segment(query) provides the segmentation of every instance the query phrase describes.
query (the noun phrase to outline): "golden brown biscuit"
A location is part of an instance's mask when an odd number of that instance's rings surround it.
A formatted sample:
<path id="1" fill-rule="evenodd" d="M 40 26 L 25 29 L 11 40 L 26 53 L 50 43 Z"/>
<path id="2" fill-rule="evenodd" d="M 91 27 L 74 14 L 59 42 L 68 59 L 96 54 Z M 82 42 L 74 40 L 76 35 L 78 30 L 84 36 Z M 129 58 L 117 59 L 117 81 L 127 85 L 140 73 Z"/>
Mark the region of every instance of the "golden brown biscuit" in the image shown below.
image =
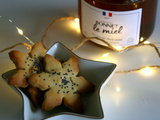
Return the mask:
<path id="1" fill-rule="evenodd" d="M 44 100 L 42 106 L 42 110 L 48 111 L 49 110 L 53 109 L 53 108 L 62 104 L 62 100 L 64 105 L 72 110 L 72 111 L 81 113 L 83 111 L 83 107 L 80 95 L 79 93 L 89 92 L 89 91 L 93 90 L 94 86 L 91 82 L 87 80 L 83 77 L 81 76 L 77 76 L 79 72 L 78 64 L 78 60 L 76 57 L 72 57 L 68 60 L 62 64 L 52 56 L 46 54 L 46 55 L 44 58 L 45 72 L 39 73 L 40 74 L 35 74 L 30 77 L 28 81 L 31 85 L 40 89 L 44 91 L 45 90 L 47 90 L 45 94 L 44 95 Z"/>
<path id="2" fill-rule="evenodd" d="M 32 86 L 29 86 L 28 91 L 30 95 L 31 96 L 29 96 L 32 102 L 34 103 L 35 107 L 37 107 L 41 106 L 41 105 L 43 101 L 43 95 L 42 91 L 39 90 L 39 89 Z"/>
<path id="3" fill-rule="evenodd" d="M 14 50 L 10 52 L 9 51 L 9 56 L 11 60 L 12 60 L 15 65 L 17 70 L 16 71 L 14 75 L 12 76 L 11 77 L 8 82 L 9 84 L 14 86 L 16 87 L 20 87 L 24 88 L 28 86 L 29 85 L 27 81 L 27 80 L 30 76 L 30 75 L 41 72 L 43 70 L 42 61 L 41 63 L 43 56 L 44 58 L 45 54 L 46 51 L 41 43 L 39 41 L 35 43 L 32 47 L 31 51 L 28 53 L 23 53 L 19 51 L 15 50 Z"/>

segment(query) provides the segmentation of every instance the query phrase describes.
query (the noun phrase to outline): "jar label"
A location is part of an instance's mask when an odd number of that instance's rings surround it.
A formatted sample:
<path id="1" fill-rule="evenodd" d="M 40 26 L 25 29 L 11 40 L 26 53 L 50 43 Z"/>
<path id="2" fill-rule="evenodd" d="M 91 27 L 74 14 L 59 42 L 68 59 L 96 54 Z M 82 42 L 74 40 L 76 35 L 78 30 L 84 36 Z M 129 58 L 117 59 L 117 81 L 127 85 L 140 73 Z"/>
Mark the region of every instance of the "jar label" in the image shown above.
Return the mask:
<path id="1" fill-rule="evenodd" d="M 81 18 L 82 34 L 87 37 L 96 37 L 104 40 L 114 46 L 122 46 L 122 47 L 134 45 L 139 43 L 140 31 L 141 19 L 142 13 L 142 9 L 140 8 L 135 10 L 127 11 L 111 11 L 100 9 L 89 4 L 83 0 L 81 0 Z M 99 41 L 95 40 L 93 41 L 99 44 L 104 45 L 106 45 L 105 44 Z"/>

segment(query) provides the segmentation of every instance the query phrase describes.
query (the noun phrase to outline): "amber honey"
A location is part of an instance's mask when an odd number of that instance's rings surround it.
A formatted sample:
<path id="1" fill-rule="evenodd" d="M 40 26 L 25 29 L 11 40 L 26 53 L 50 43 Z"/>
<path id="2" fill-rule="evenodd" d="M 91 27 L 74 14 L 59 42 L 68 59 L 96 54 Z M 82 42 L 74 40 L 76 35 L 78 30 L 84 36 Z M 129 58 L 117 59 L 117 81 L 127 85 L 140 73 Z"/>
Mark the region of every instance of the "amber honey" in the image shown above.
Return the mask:
<path id="1" fill-rule="evenodd" d="M 142 41 L 139 39 L 146 40 L 149 38 L 152 33 L 154 29 L 155 23 L 158 0 L 79 0 L 79 13 L 81 29 L 82 34 L 86 37 L 97 37 L 101 39 L 103 39 L 115 46 L 129 46 L 137 44 Z M 102 43 L 97 42 L 100 44 Z"/>

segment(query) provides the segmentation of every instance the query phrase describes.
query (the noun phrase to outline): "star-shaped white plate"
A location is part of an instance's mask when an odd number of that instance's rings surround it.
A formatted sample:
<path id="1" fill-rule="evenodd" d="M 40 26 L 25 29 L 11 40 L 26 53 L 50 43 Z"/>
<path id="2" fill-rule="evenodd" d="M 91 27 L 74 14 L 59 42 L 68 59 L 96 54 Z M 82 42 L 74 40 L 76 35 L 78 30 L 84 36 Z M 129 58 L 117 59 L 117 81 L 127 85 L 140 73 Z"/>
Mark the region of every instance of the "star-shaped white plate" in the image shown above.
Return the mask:
<path id="1" fill-rule="evenodd" d="M 94 118 L 93 119 L 99 118 L 100 119 L 104 117 L 102 106 L 101 107 L 100 93 L 104 85 L 109 81 L 109 77 L 113 74 L 116 68 L 116 65 L 112 63 L 100 62 L 89 60 L 83 59 L 74 54 L 74 53 L 67 48 L 65 46 L 58 42 L 57 42 L 48 50 L 47 54 L 49 54 L 55 57 L 64 61 L 67 61 L 70 57 L 75 56 L 78 58 L 79 62 L 79 68 L 80 70 L 79 75 L 83 76 L 84 77 L 88 80 L 92 82 L 95 86 L 95 88 L 92 92 L 86 93 L 82 95 L 82 101 L 84 106 L 84 110 L 83 114 L 74 113 L 67 108 L 62 105 L 57 107 L 50 111 L 45 112 L 40 110 L 42 109 L 40 108 L 38 109 L 33 106 L 32 103 L 27 96 L 27 95 L 23 89 L 16 88 L 11 86 L 12 88 L 22 96 L 23 100 L 23 110 L 24 120 L 31 120 L 50 119 L 54 118 L 55 116 L 62 115 L 72 115 L 80 117 Z M 6 83 L 8 79 L 13 75 L 14 71 L 15 70 L 12 70 L 3 74 L 2 75 L 2 76 Z"/>

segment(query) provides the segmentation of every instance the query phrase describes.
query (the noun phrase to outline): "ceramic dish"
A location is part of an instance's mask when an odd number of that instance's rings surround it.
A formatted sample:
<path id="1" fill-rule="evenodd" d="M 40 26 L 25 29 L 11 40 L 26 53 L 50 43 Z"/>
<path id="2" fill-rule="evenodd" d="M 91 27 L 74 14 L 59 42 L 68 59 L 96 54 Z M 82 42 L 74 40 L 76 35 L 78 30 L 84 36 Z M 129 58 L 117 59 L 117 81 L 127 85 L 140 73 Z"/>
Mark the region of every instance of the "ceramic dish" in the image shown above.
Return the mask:
<path id="1" fill-rule="evenodd" d="M 83 114 L 80 114 L 74 113 L 62 105 L 57 107 L 52 110 L 48 112 L 42 112 L 40 108 L 39 109 L 35 108 L 34 107 L 29 99 L 25 93 L 22 89 L 17 88 L 10 86 L 21 95 L 23 99 L 23 112 L 24 120 L 33 120 L 48 119 L 46 118 L 51 119 L 58 115 L 69 115 L 81 117 L 93 118 L 94 119 L 99 118 L 99 119 L 104 117 L 103 110 L 101 104 L 100 96 L 100 92 L 105 84 L 109 81 L 109 77 L 114 73 L 116 66 L 115 64 L 110 63 L 93 61 L 80 58 L 63 45 L 62 44 L 57 42 L 48 50 L 47 54 L 49 54 L 64 61 L 65 61 L 71 57 L 71 56 L 75 56 L 78 58 L 79 62 L 79 68 L 80 70 L 79 75 L 83 76 L 88 80 L 89 80 L 96 86 L 94 90 L 94 91 L 87 93 L 83 94 L 82 97 L 82 101 L 84 106 L 84 110 Z M 8 79 L 13 75 L 14 71 L 15 70 L 10 70 L 12 71 L 7 72 L 2 75 L 3 79 L 7 82 Z"/>

